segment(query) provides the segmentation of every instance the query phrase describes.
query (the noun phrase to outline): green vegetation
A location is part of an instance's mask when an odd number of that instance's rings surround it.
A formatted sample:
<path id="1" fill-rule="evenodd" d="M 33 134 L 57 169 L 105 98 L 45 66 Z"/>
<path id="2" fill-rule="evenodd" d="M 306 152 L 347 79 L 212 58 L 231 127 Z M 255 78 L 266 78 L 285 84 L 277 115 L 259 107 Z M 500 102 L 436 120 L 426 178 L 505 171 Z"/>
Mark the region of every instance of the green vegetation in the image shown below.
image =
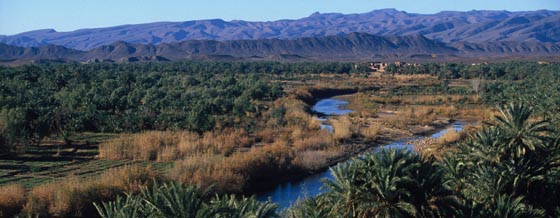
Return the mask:
<path id="1" fill-rule="evenodd" d="M 393 69 L 395 74 L 366 75 L 367 68 L 355 68 L 351 63 L 185 62 L 171 63 L 30 65 L 12 68 L 0 67 L 0 191 L 0 216 L 82 217 L 97 213 L 106 217 L 278 217 L 275 204 L 232 195 L 254 191 L 259 184 L 274 182 L 286 176 L 310 174 L 374 146 L 380 142 L 432 131 L 458 119 L 484 123 L 484 127 L 464 133 L 451 133 L 420 152 L 386 151 L 354 159 L 352 163 L 333 169 L 334 180 L 325 182 L 325 194 L 303 201 L 281 214 L 290 217 L 551 217 L 560 216 L 560 169 L 559 115 L 560 109 L 560 64 L 542 64 L 523 62 L 472 65 L 460 64 L 422 64 Z M 358 90 L 357 94 L 348 97 L 353 113 L 327 120 L 336 128 L 333 134 L 320 128 L 320 123 L 309 111 L 309 104 L 321 93 L 335 93 L 339 90 Z M 507 105 L 493 111 L 495 105 Z"/>
<path id="2" fill-rule="evenodd" d="M 351 163 L 332 169 L 333 180 L 325 181 L 325 193 L 315 198 L 301 202 L 289 211 L 292 217 L 306 217 L 310 214 L 321 214 L 327 217 L 548 217 L 557 217 L 560 199 L 560 142 L 558 129 L 551 126 L 549 120 L 531 121 L 532 109 L 524 104 L 517 103 L 501 108 L 501 116 L 497 116 L 494 123 L 478 132 L 475 136 L 458 145 L 458 152 L 449 153 L 441 162 L 434 159 L 422 159 L 419 154 L 403 151 L 387 150 L 355 159 Z"/>
<path id="3" fill-rule="evenodd" d="M 280 84 L 267 82 L 262 76 L 271 77 L 278 74 L 287 75 L 310 73 L 351 73 L 352 64 L 326 63 L 319 64 L 311 63 L 283 64 L 279 63 L 226 63 L 204 62 L 174 62 L 172 63 L 116 64 L 100 64 L 28 65 L 14 68 L 0 67 L 0 75 L 2 79 L 0 86 L 0 124 L 2 150 L 16 150 L 10 146 L 17 144 L 31 144 L 39 141 L 46 136 L 57 135 L 70 145 L 76 132 L 135 132 L 145 130 L 185 129 L 200 132 L 211 130 L 218 124 L 222 126 L 240 126 L 238 119 L 245 117 L 246 113 L 259 111 L 259 100 L 271 101 L 283 95 Z"/>
<path id="4" fill-rule="evenodd" d="M 176 62 L 172 63 L 63 65 L 36 65 L 0 69 L 4 79 L 0 85 L 2 111 L 0 122 L 0 144 L 2 148 L 0 155 L 0 187 L 17 201 L 0 202 L 5 214 L 39 215 L 49 217 L 83 216 L 91 211 L 93 202 L 115 199 L 123 191 L 135 194 L 149 179 L 160 178 L 172 179 L 186 185 L 198 185 L 214 192 L 242 192 L 263 179 L 288 173 L 327 167 L 329 159 L 343 156 L 328 133 L 322 133 L 318 124 L 306 111 L 306 104 L 294 97 L 276 99 L 284 94 L 275 71 L 282 70 L 281 81 L 301 76 L 295 72 L 306 70 L 346 75 L 353 65 L 346 63 L 329 63 L 315 64 Z M 144 173 L 118 173 L 132 167 L 147 167 Z"/>
<path id="5" fill-rule="evenodd" d="M 258 202 L 255 197 L 238 199 L 233 195 L 219 196 L 209 199 L 208 194 L 198 190 L 195 186 L 183 187 L 175 183 L 159 185 L 155 184 L 150 188 L 143 188 L 138 196 L 129 194 L 124 198 L 119 197 L 114 201 L 95 206 L 101 217 L 106 218 L 135 217 L 149 217 L 190 218 L 233 217 L 254 217 L 258 218 L 273 217 L 278 217 L 276 210 L 277 206 L 270 202 Z"/>
<path id="6" fill-rule="evenodd" d="M 133 132 L 144 130 L 187 129 L 200 132 L 214 128 L 216 121 L 227 125 L 234 125 L 231 117 L 242 116 L 247 112 L 254 111 L 257 104 L 252 102 L 260 100 L 271 100 L 282 95 L 281 87 L 269 85 L 253 75 L 237 75 L 230 73 L 210 74 L 206 72 L 194 71 L 187 69 L 180 70 L 180 66 L 154 71 L 147 65 L 48 65 L 46 66 L 25 66 L 17 68 L 1 68 L 0 73 L 3 79 L 0 89 L 0 100 L 3 135 L 6 144 L 23 144 L 41 140 L 42 137 L 56 134 L 70 145 L 73 133 L 86 131 L 101 132 Z"/>
<path id="7" fill-rule="evenodd" d="M 454 63 L 444 64 L 435 64 L 433 63 L 407 66 L 397 71 L 402 74 L 427 74 L 436 76 L 443 81 L 441 87 L 431 87 L 432 91 L 437 91 L 438 88 L 449 87 L 449 92 L 460 94 L 465 94 L 467 90 L 451 86 L 447 81 L 455 79 L 469 79 L 470 86 L 472 91 L 481 95 L 484 103 L 491 105 L 500 105 L 522 101 L 534 107 L 537 114 L 547 116 L 557 116 L 560 111 L 560 77 L 560 64 L 556 63 L 514 62 L 508 62 L 488 64 L 458 64 Z M 419 91 L 415 87 L 412 91 Z"/>

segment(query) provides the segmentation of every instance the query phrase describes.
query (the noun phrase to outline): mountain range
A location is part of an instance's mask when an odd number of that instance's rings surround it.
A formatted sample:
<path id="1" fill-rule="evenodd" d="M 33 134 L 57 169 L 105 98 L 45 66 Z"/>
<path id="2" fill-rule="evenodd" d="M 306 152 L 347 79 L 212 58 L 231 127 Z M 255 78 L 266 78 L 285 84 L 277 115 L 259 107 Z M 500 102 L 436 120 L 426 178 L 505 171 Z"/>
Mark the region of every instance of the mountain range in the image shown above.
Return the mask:
<path id="1" fill-rule="evenodd" d="M 446 11 L 433 14 L 418 14 L 390 9 L 383 9 L 361 14 L 315 13 L 303 19 L 262 22 L 210 20 L 201 20 L 181 22 L 161 22 L 79 30 L 67 32 L 58 32 L 52 29 L 31 31 L 9 36 L 0 36 L 0 58 L 5 62 L 11 60 L 30 60 L 53 59 L 77 61 L 99 60 L 126 61 L 152 61 L 194 59 L 243 59 L 274 60 L 278 59 L 311 60 L 354 60 L 404 58 L 465 57 L 478 58 L 476 57 L 529 56 L 550 56 L 557 58 L 560 53 L 560 12 L 544 10 L 520 12 L 496 11 L 472 11 L 464 12 Z"/>
<path id="2" fill-rule="evenodd" d="M 546 10 L 522 12 L 494 11 L 476 11 L 460 12 L 446 11 L 433 14 L 421 14 L 409 13 L 392 9 L 383 9 L 360 14 L 316 13 L 304 18 L 295 20 L 282 20 L 267 22 L 253 22 L 237 20 L 225 21 L 219 19 L 209 20 L 200 20 L 181 22 L 161 22 L 100 28 L 84 29 L 68 32 L 58 32 L 52 29 L 31 31 L 9 36 L 0 36 L 1 43 L 25 47 L 38 46 L 52 44 L 80 50 L 87 50 L 119 41 L 123 41 L 135 44 L 155 44 L 177 42 L 188 40 L 215 40 L 264 39 L 290 39 L 306 37 L 316 37 L 360 32 L 383 36 L 397 36 L 421 34 L 428 38 L 444 42 L 452 42 L 459 41 L 476 43 L 498 41 L 515 41 L 560 42 L 560 12 Z"/>
<path id="3" fill-rule="evenodd" d="M 346 60 L 350 61 L 383 60 L 412 60 L 423 61 L 448 60 L 469 58 L 474 59 L 495 59 L 501 57 L 520 57 L 524 59 L 528 57 L 560 57 L 560 43 L 528 42 L 507 42 L 467 43 L 463 42 L 445 43 L 430 39 L 421 35 L 399 36 L 377 36 L 364 33 L 351 33 L 342 35 L 288 39 L 230 40 L 225 41 L 207 40 L 192 40 L 154 45 L 144 44 L 134 44 L 118 41 L 110 45 L 105 45 L 86 51 L 72 49 L 57 45 L 24 48 L 0 43 L 0 61 L 9 62 L 16 60 L 22 61 L 43 60 L 71 61 L 86 62 L 111 61 L 123 62 L 179 60 L 192 59 L 215 60 L 266 60 L 289 61 L 335 61 Z"/>

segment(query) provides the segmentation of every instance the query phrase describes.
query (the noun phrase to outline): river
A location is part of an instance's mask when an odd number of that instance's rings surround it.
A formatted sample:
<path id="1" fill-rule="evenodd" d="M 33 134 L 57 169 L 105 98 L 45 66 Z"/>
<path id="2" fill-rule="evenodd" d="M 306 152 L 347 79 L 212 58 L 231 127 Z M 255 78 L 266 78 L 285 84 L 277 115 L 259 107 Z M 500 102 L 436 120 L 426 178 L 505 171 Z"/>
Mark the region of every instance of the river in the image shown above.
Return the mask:
<path id="1" fill-rule="evenodd" d="M 288 208 L 300 198 L 305 198 L 317 196 L 322 192 L 321 188 L 323 179 L 333 179 L 331 173 L 328 169 L 306 177 L 299 180 L 289 181 L 280 184 L 270 191 L 257 194 L 257 199 L 264 201 L 269 199 L 273 202 L 278 204 L 280 210 Z M 343 107 L 349 103 L 343 100 L 333 98 L 329 98 L 318 101 L 312 109 L 319 114 L 328 116 L 343 115 L 353 111 Z M 412 150 L 412 144 L 407 142 L 424 138 L 421 136 L 412 138 L 399 140 L 386 145 L 375 148 L 372 152 L 377 152 L 383 149 L 403 149 Z M 318 119 L 322 121 L 322 128 L 327 128 L 331 133 L 333 130 L 332 126 L 324 123 L 327 121 L 328 117 L 319 117 Z M 457 132 L 462 130 L 463 123 L 458 122 L 451 125 Z M 450 129 L 444 129 L 428 137 L 437 138 L 443 135 L 444 133 Z M 338 164 L 344 164 L 346 161 Z"/>

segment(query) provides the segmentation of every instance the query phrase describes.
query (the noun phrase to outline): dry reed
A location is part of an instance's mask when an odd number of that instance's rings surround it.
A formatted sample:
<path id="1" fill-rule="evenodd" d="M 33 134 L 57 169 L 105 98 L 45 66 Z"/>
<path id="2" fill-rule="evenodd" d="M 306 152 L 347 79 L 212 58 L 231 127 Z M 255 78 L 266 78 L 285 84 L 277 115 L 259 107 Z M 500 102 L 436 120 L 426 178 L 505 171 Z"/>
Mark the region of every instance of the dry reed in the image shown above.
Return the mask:
<path id="1" fill-rule="evenodd" d="M 296 139 L 293 140 L 293 145 L 295 149 L 299 151 L 306 150 L 322 150 L 334 144 L 333 137 L 328 131 L 324 130 L 320 131 L 313 132 L 315 133 L 313 134 L 307 134 L 303 137 Z"/>
<path id="2" fill-rule="evenodd" d="M 11 184 L 5 185 L 0 187 L 0 217 L 12 217 L 18 213 L 22 208 L 25 201 L 25 191 L 23 187 L 19 184 Z"/>
<path id="3" fill-rule="evenodd" d="M 313 171 L 327 167 L 329 163 L 329 161 L 343 154 L 343 152 L 339 150 L 335 150 L 331 149 L 332 150 L 318 150 L 304 151 L 296 153 L 296 157 L 293 162 L 294 166 L 304 170 L 309 170 Z"/>
<path id="4" fill-rule="evenodd" d="M 209 154 L 187 157 L 182 160 L 176 161 L 170 173 L 170 177 L 185 184 L 193 184 L 203 188 L 208 188 L 210 187 L 219 192 L 240 192 L 250 183 L 254 176 L 258 176 L 261 174 L 272 173 L 276 174 L 286 169 L 292 165 L 291 161 L 294 159 L 294 154 L 291 148 L 283 141 L 278 141 L 271 145 L 260 147 L 253 147 L 247 152 L 238 152 L 228 156 L 213 154 Z"/>
<path id="5" fill-rule="evenodd" d="M 446 130 L 446 131 L 443 135 L 436 139 L 436 143 L 443 145 L 445 145 L 459 141 L 461 138 L 461 133 L 452 128 L 450 128 Z"/>
<path id="6" fill-rule="evenodd" d="M 133 193 L 138 192 L 141 187 L 146 185 L 155 179 L 159 178 L 157 174 L 150 169 L 136 166 L 111 169 L 95 177 L 82 178 L 74 177 L 45 184 L 35 187 L 28 192 L 23 211 L 25 214 L 32 215 L 60 217 L 68 217 L 85 216 L 96 212 L 91 203 L 114 199 L 118 195 L 124 192 Z"/>
<path id="7" fill-rule="evenodd" d="M 225 129 L 221 131 L 213 131 L 205 132 L 202 137 L 195 133 L 184 131 L 173 132 L 169 131 L 152 131 L 135 134 L 124 134 L 113 140 L 102 143 L 99 148 L 99 157 L 107 159 L 126 159 L 148 161 L 171 161 L 180 159 L 185 157 L 203 153 L 212 153 L 231 154 L 236 147 L 250 147 L 254 142 L 244 130 L 229 129 Z"/>
<path id="8" fill-rule="evenodd" d="M 331 119 L 330 121 L 334 129 L 333 136 L 335 140 L 342 140 L 346 139 L 351 138 L 353 134 L 352 127 L 352 122 L 348 116 L 342 116 L 334 119 Z"/>
<path id="9" fill-rule="evenodd" d="M 374 122 L 376 123 L 372 123 L 368 126 L 360 129 L 360 134 L 367 140 L 373 141 L 374 140 L 380 135 L 382 129 L 382 125 L 380 123 Z"/>

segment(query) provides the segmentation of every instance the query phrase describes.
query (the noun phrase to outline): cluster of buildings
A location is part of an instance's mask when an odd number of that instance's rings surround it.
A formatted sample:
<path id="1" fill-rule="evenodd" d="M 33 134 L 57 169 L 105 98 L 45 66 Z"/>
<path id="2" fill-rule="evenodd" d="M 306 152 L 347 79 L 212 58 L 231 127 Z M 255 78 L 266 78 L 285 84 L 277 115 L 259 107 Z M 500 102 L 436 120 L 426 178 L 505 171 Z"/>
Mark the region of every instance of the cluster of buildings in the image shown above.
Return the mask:
<path id="1" fill-rule="evenodd" d="M 365 63 L 358 65 L 354 66 L 357 68 L 361 66 L 364 66 L 372 70 L 373 73 L 377 72 L 380 73 L 384 73 L 386 70 L 390 65 L 394 65 L 397 69 L 401 69 L 408 65 L 415 65 L 417 64 L 413 64 L 404 62 L 367 62 L 369 63 Z"/>

